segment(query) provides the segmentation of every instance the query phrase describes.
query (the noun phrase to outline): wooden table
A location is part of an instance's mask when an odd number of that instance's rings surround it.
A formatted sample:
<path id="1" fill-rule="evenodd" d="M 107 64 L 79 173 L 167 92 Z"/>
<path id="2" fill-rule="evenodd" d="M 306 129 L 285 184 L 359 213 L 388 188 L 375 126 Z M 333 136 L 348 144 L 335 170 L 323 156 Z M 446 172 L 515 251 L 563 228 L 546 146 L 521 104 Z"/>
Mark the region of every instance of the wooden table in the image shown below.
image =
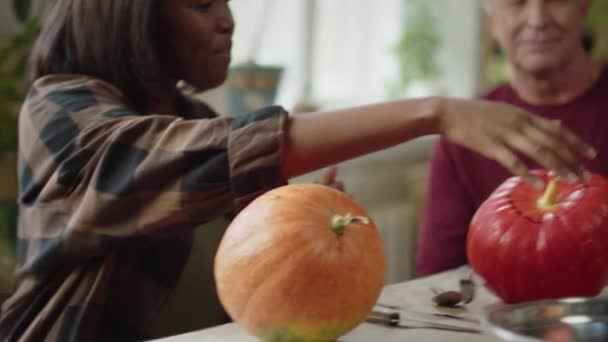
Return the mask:
<path id="1" fill-rule="evenodd" d="M 469 272 L 467 267 L 445 272 L 432 276 L 392 285 L 385 286 L 378 303 L 395 305 L 405 309 L 426 312 L 447 312 L 469 317 L 480 318 L 485 308 L 502 303 L 498 299 L 481 286 L 477 287 L 475 299 L 464 308 L 456 309 L 439 309 L 433 306 L 431 299 L 433 295 L 429 286 L 439 287 L 446 290 L 458 290 L 458 280 Z M 356 328 L 339 339 L 340 342 L 398 341 L 469 342 L 496 342 L 501 340 L 487 333 L 474 334 L 425 329 L 402 329 L 390 328 L 368 323 L 363 323 Z M 158 342 L 222 341 L 241 342 L 257 342 L 256 338 L 251 336 L 238 325 L 232 323 L 216 327 L 158 340 Z M 443 319 L 437 322 L 448 322 Z"/>

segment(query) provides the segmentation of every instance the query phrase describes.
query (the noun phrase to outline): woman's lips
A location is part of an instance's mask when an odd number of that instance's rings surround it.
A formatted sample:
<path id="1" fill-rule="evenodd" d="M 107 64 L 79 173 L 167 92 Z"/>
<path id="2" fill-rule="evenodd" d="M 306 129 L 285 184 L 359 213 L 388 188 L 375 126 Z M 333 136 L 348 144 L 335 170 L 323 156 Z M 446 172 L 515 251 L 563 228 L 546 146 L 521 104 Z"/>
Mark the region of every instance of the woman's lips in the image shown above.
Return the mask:
<path id="1" fill-rule="evenodd" d="M 217 58 L 225 63 L 230 63 L 231 59 L 231 49 L 232 45 L 231 41 L 227 42 L 219 45 L 216 49 L 212 50 L 213 54 L 213 56 Z"/>
<path id="2" fill-rule="evenodd" d="M 231 50 L 229 49 L 224 49 L 226 50 L 222 50 L 214 52 L 214 56 L 219 59 L 224 61 L 225 62 L 229 63 L 231 59 Z"/>
<path id="3" fill-rule="evenodd" d="M 214 49 L 213 48 L 213 52 L 217 54 L 221 54 L 230 53 L 232 47 L 232 43 L 233 42 L 229 41 L 228 42 L 220 44 Z"/>
<path id="4" fill-rule="evenodd" d="M 540 41 L 526 41 L 522 42 L 523 46 L 529 49 L 536 50 L 544 50 L 558 45 L 559 44 L 559 40 L 544 40 Z"/>

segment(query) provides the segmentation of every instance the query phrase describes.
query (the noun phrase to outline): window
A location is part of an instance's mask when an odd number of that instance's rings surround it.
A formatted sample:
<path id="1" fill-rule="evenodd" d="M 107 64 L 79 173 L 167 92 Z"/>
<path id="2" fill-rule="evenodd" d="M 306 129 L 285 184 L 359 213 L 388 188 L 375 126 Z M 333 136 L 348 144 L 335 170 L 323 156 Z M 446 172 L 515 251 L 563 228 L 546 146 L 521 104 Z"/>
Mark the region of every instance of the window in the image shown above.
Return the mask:
<path id="1" fill-rule="evenodd" d="M 268 20 L 257 52 L 254 56 L 257 63 L 281 65 L 285 70 L 277 99 L 277 103 L 290 107 L 298 101 L 303 91 L 309 59 L 305 48 L 307 23 L 305 14 L 312 7 L 316 7 L 315 14 L 313 67 L 311 75 L 312 83 L 312 98 L 319 104 L 328 107 L 357 104 L 380 100 L 386 97 L 385 85 L 396 71 L 396 64 L 390 50 L 397 40 L 401 28 L 402 8 L 402 0 L 384 0 L 380 1 L 358 0 L 336 0 L 326 1 L 304 0 L 271 0 L 270 11 L 264 12 L 264 1 L 233 0 L 231 4 L 237 25 L 234 40 L 234 64 L 243 63 L 250 57 L 256 26 L 261 20 Z"/>
<path id="2" fill-rule="evenodd" d="M 407 8 L 406 0 L 247 0 L 232 0 L 231 4 L 237 24 L 235 35 L 234 64 L 246 61 L 252 44 L 256 25 L 260 20 L 266 20 L 267 24 L 255 60 L 261 64 L 274 64 L 283 66 L 285 70 L 276 101 L 289 109 L 301 97 L 307 74 L 307 61 L 312 60 L 312 97 L 315 102 L 325 108 L 345 106 L 384 100 L 387 96 L 387 84 L 396 78 L 397 64 L 391 50 L 398 40 Z M 472 97 L 478 92 L 480 65 L 480 13 L 478 0 L 436 0 L 439 29 L 442 43 L 437 55 L 438 63 L 442 72 L 440 89 L 445 96 Z M 314 47 L 311 60 L 306 51 L 306 13 L 311 7 L 315 7 Z M 423 90 L 411 94 L 416 95 L 429 95 Z M 263 11 L 266 4 L 272 9 Z"/>

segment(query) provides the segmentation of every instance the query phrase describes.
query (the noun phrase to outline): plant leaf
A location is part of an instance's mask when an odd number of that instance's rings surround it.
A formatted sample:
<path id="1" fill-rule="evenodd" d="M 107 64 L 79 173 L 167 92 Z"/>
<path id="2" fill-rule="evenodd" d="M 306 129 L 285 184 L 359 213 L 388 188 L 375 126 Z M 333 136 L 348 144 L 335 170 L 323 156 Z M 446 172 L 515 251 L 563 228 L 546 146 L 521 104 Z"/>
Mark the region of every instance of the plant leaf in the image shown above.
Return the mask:
<path id="1" fill-rule="evenodd" d="M 12 0 L 12 4 L 14 12 L 18 20 L 19 20 L 24 23 L 27 18 L 28 18 L 31 6 L 31 0 Z"/>

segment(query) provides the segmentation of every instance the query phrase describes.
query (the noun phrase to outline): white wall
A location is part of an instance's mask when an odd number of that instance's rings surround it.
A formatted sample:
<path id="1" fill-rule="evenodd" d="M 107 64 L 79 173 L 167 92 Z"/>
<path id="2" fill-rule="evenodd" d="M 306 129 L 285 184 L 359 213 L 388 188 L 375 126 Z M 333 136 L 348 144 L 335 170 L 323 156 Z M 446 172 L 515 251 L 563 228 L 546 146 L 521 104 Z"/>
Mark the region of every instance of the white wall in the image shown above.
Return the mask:
<path id="1" fill-rule="evenodd" d="M 396 63 L 389 50 L 396 42 L 399 35 L 403 0 L 384 0 L 371 2 L 367 0 L 334 0 L 330 1 L 316 0 L 316 25 L 314 29 L 314 46 L 315 54 L 312 74 L 313 82 L 313 94 L 316 102 L 326 107 L 332 107 L 380 100 L 386 98 L 385 83 L 391 79 L 396 70 Z M 287 69 L 276 100 L 287 107 L 292 107 L 298 100 L 301 93 L 306 67 L 308 51 L 305 51 L 303 40 L 306 36 L 305 27 L 305 15 L 312 0 L 274 0 L 273 11 L 263 17 L 269 20 L 256 59 L 261 64 L 281 64 Z M 256 28 L 265 1 L 233 0 L 231 4 L 237 25 L 234 38 L 233 63 L 241 63 L 248 59 Z"/>
<path id="2" fill-rule="evenodd" d="M 477 94 L 479 86 L 478 82 L 479 64 L 481 60 L 480 44 L 482 32 L 481 14 L 478 0 L 432 0 L 440 3 L 438 16 L 439 20 L 439 28 L 442 39 L 442 45 L 438 57 L 438 61 L 443 73 L 443 79 L 447 95 L 459 97 L 471 97 Z"/>

